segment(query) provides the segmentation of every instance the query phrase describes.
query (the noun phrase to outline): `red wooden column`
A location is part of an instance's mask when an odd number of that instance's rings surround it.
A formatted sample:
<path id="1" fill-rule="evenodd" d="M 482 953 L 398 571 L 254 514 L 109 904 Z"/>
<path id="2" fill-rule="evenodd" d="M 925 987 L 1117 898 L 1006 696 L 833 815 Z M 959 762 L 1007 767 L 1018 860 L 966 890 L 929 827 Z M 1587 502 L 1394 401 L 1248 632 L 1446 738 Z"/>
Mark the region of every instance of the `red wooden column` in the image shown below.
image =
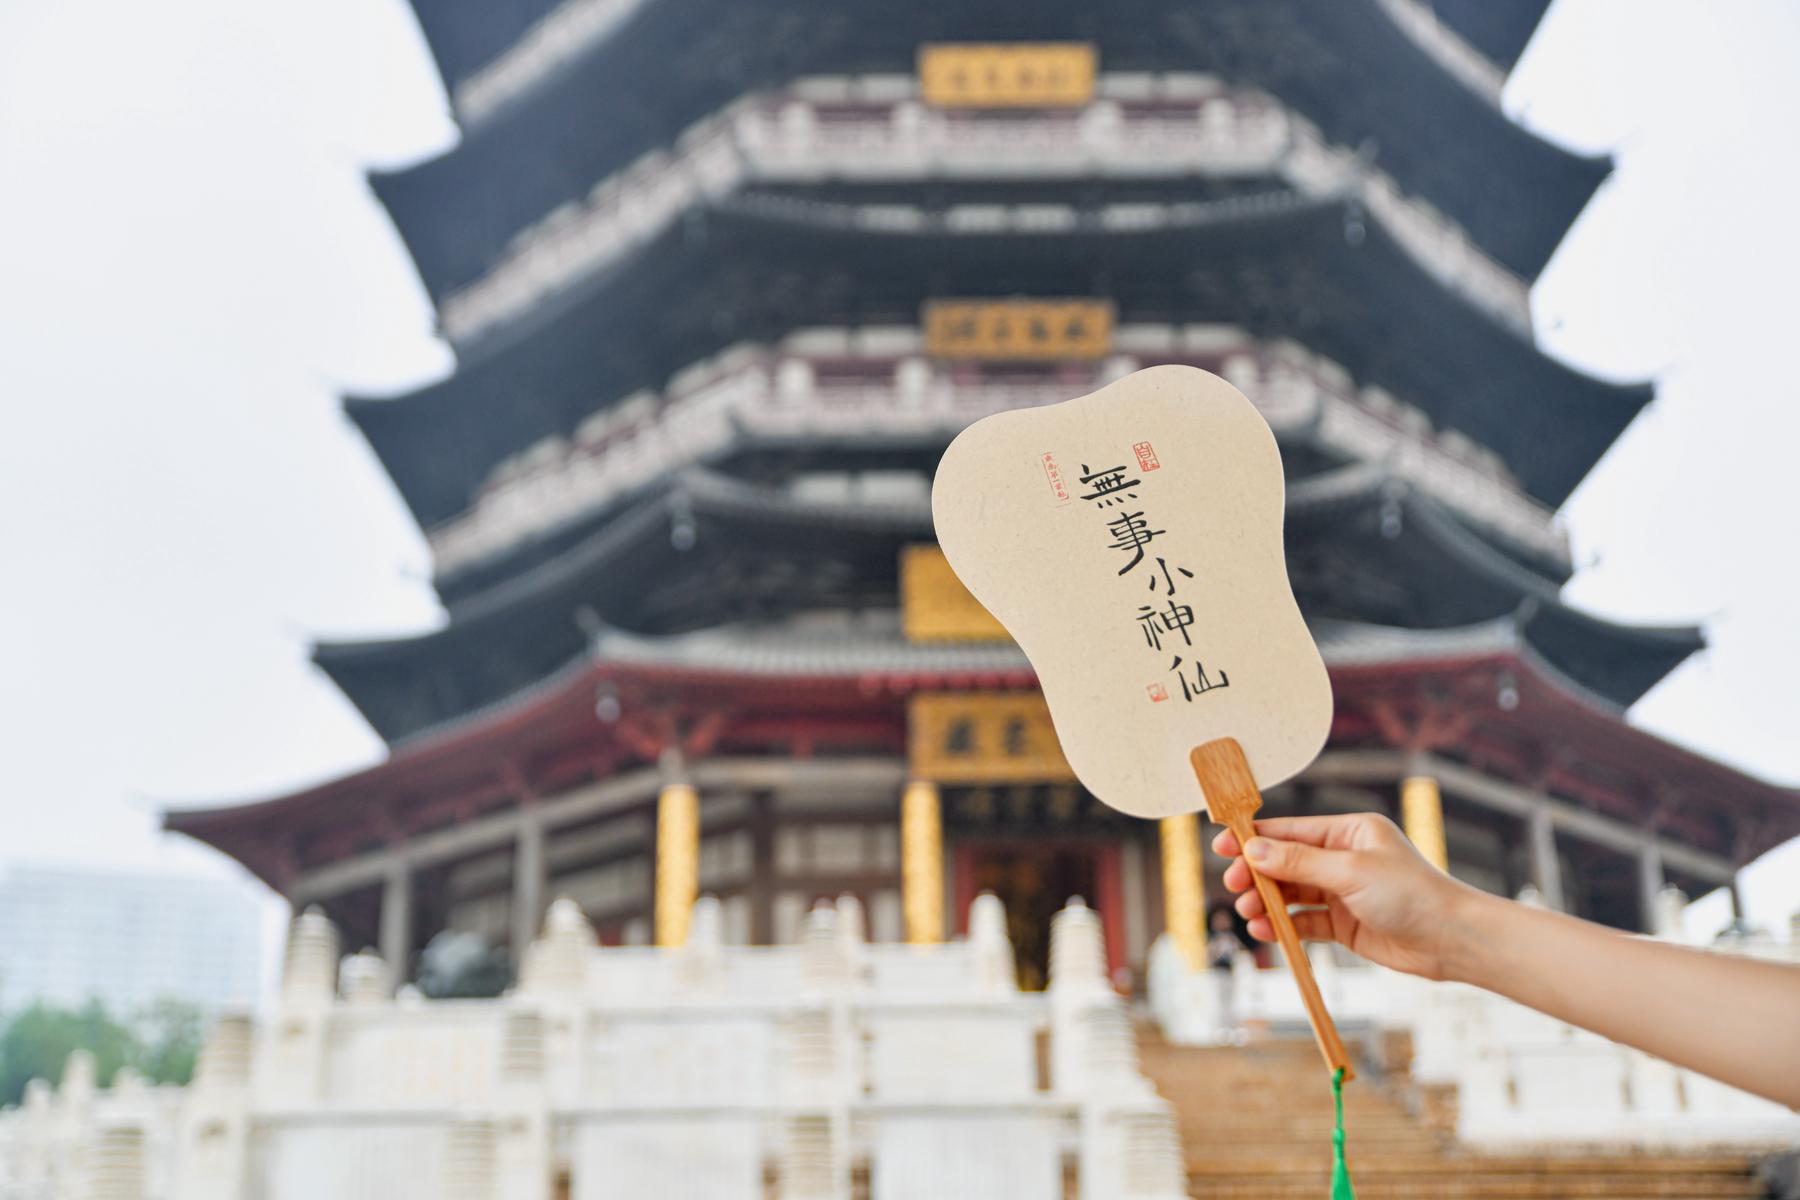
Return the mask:
<path id="1" fill-rule="evenodd" d="M 1095 853 L 1095 867 L 1096 903 L 1102 927 L 1109 978 L 1115 978 L 1125 965 L 1125 902 L 1120 861 L 1120 847 L 1115 841 L 1098 848 Z"/>
<path id="2" fill-rule="evenodd" d="M 975 847 L 967 844 L 955 846 L 952 858 L 953 868 L 953 901 L 954 911 L 951 915 L 951 923 L 957 934 L 967 936 L 969 910 L 976 895 Z"/>

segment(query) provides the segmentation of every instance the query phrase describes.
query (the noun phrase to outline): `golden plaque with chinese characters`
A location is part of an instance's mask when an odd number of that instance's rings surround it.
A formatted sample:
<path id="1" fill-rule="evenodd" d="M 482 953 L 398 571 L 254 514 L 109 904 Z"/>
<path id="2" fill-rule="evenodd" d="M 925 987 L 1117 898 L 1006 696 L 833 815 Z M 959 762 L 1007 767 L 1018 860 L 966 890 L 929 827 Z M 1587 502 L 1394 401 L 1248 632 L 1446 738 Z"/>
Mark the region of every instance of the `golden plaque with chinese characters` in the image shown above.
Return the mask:
<path id="1" fill-rule="evenodd" d="M 909 767 L 913 778 L 948 784 L 1027 784 L 1074 781 L 1075 775 L 1061 751 L 1043 696 L 1035 692 L 929 693 L 912 696 L 908 704 Z"/>
<path id="2" fill-rule="evenodd" d="M 1100 358 L 1110 351 L 1114 312 L 1110 301 L 1079 299 L 1049 301 L 1005 299 L 967 300 L 934 299 L 926 301 L 921 312 L 926 354 L 946 360 L 1084 360 Z"/>
<path id="3" fill-rule="evenodd" d="M 1074 107 L 1088 104 L 1094 97 L 1098 58 L 1095 48 L 1087 43 L 951 44 L 922 45 L 917 60 L 920 96 L 930 106 L 967 108 Z"/>

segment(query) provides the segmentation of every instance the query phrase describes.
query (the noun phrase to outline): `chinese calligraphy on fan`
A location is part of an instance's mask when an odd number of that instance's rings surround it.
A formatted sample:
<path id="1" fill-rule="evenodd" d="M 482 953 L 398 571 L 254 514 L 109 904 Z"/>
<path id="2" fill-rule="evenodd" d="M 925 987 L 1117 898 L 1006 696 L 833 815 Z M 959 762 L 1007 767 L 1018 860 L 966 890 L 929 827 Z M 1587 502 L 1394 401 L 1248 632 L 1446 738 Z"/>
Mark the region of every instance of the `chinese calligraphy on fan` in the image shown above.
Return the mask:
<path id="1" fill-rule="evenodd" d="M 1136 475 L 1124 465 L 1094 469 L 1082 462 L 1079 482 L 1088 489 L 1078 497 L 1101 512 L 1109 549 L 1118 552 L 1118 577 L 1145 580 L 1144 603 L 1137 604 L 1134 619 L 1148 650 L 1160 658 L 1165 652 L 1173 659 L 1165 670 L 1173 673 L 1184 701 L 1190 702 L 1209 691 L 1229 686 L 1228 673 L 1219 669 L 1216 679 L 1209 673 L 1194 648 L 1192 629 L 1195 619 L 1192 605 L 1181 602 L 1182 589 L 1195 577 L 1193 571 L 1157 552 L 1156 541 L 1168 534 L 1140 503 L 1137 489 L 1144 487 L 1141 476 L 1161 467 L 1149 442 L 1138 442 L 1132 447 L 1137 462 Z M 1172 695 L 1166 683 L 1157 681 L 1146 688 L 1152 703 L 1165 702 Z"/>

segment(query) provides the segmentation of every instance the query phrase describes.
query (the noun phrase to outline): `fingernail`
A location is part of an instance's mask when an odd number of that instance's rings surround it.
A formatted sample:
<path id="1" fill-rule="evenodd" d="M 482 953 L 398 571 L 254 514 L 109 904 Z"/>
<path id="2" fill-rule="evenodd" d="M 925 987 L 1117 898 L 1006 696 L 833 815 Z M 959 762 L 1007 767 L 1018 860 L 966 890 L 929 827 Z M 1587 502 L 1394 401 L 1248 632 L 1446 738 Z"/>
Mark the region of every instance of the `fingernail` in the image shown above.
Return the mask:
<path id="1" fill-rule="evenodd" d="M 1244 848 L 1246 856 L 1253 861 L 1262 862 L 1268 859 L 1271 853 L 1271 847 L 1267 839 L 1259 837 L 1253 837 L 1247 843 Z"/>

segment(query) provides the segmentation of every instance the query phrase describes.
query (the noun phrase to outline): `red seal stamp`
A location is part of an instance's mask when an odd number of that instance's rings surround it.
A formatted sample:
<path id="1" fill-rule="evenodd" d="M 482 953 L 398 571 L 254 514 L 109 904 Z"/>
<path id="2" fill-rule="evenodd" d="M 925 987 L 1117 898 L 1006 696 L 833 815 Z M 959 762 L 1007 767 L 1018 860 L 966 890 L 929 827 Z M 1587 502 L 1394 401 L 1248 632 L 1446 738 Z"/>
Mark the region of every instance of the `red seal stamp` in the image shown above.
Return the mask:
<path id="1" fill-rule="evenodd" d="M 1040 461 L 1054 496 L 1059 504 L 1068 502 L 1071 497 L 1062 472 L 1051 452 L 1045 451 L 1040 456 Z"/>
<path id="2" fill-rule="evenodd" d="M 1147 472 L 1159 469 L 1160 464 L 1152 446 L 1148 440 L 1133 444 L 1133 448 L 1140 470 Z"/>
<path id="3" fill-rule="evenodd" d="M 1152 703 L 1159 703 L 1167 700 L 1169 695 L 1165 686 L 1160 683 L 1154 683 L 1147 686 L 1147 692 Z"/>

